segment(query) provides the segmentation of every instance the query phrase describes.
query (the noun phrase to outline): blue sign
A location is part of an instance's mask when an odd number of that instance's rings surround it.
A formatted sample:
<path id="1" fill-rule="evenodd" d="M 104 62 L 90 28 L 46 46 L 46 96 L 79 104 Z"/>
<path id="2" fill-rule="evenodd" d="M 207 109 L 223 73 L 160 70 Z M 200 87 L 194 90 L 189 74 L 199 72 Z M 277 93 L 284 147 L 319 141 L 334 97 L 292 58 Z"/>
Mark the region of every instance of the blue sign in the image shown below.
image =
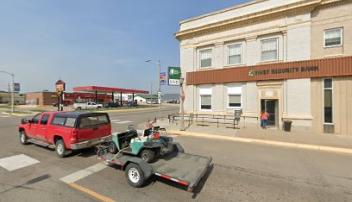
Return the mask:
<path id="1" fill-rule="evenodd" d="M 20 83 L 14 83 L 13 90 L 14 88 L 14 92 L 19 92 L 20 90 Z"/>

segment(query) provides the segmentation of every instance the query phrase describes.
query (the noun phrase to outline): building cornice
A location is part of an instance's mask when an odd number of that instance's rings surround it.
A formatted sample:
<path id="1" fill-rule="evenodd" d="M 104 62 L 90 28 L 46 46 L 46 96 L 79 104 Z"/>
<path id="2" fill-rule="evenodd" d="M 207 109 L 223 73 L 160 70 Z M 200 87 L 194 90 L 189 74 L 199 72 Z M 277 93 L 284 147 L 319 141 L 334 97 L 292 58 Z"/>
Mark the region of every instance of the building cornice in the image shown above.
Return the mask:
<path id="1" fill-rule="evenodd" d="M 292 10 L 299 11 L 303 10 L 310 11 L 320 5 L 332 3 L 337 2 L 342 0 L 306 0 L 304 1 L 298 2 L 262 11 L 256 12 L 249 14 L 213 23 L 209 23 L 209 24 L 193 28 L 180 31 L 175 33 L 175 37 L 180 41 L 186 39 L 205 34 L 214 32 L 228 29 L 232 26 L 234 26 L 237 24 L 241 24 L 246 23 L 264 18 L 266 19 L 271 17 L 275 17 L 283 14 Z M 207 15 L 201 16 L 198 18 L 190 19 L 195 20 L 211 15 L 215 15 L 218 13 L 212 13 Z M 251 2 L 244 5 L 252 4 L 257 2 Z M 219 12 L 224 12 L 229 11 L 225 9 Z M 237 9 L 235 7 L 230 9 Z M 187 22 L 186 20 L 182 22 Z"/>

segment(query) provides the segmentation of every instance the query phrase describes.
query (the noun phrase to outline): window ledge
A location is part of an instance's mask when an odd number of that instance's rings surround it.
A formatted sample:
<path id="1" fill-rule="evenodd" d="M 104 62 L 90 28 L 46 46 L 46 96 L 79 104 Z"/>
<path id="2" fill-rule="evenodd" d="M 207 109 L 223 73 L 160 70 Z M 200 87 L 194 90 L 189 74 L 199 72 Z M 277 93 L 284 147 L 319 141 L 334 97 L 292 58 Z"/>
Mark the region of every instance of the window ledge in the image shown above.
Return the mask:
<path id="1" fill-rule="evenodd" d="M 341 47 L 342 49 L 343 45 L 341 44 L 339 45 L 325 46 L 324 44 L 323 48 L 325 49 L 334 48 L 340 48 Z"/>
<path id="2" fill-rule="evenodd" d="M 245 64 L 241 64 L 243 63 L 239 64 L 227 64 L 222 67 L 225 68 L 230 68 L 243 67 L 247 65 Z"/>
<path id="3" fill-rule="evenodd" d="M 284 62 L 284 60 L 270 60 L 268 61 L 261 61 L 256 64 L 259 65 L 266 64 L 270 64 Z"/>
<path id="4" fill-rule="evenodd" d="M 200 67 L 195 71 L 200 71 L 213 70 L 217 68 L 213 67 Z"/>
<path id="5" fill-rule="evenodd" d="M 232 109 L 230 110 L 237 109 L 242 109 L 242 107 L 227 107 L 227 109 Z"/>

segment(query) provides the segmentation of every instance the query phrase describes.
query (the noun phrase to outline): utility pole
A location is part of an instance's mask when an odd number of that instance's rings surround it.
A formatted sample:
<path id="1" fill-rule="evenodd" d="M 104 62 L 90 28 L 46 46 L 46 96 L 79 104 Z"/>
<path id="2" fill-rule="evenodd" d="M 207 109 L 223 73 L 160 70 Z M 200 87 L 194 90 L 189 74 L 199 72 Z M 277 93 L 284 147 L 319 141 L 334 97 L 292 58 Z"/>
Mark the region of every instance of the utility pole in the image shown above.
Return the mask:
<path id="1" fill-rule="evenodd" d="M 183 88 L 184 78 L 180 78 L 180 99 L 181 117 L 180 130 L 183 131 L 185 130 L 184 121 L 184 104 L 185 96 Z"/>
<path id="2" fill-rule="evenodd" d="M 150 99 L 150 105 L 154 104 L 152 103 L 153 99 L 153 95 L 152 90 L 153 92 L 152 88 L 153 90 L 153 83 L 151 82 L 150 92 L 150 96 L 149 101 Z"/>
<path id="3" fill-rule="evenodd" d="M 158 83 L 158 93 L 157 91 L 158 99 L 159 107 L 157 116 L 160 116 L 161 106 L 162 99 L 161 98 L 161 90 L 160 77 L 161 67 L 160 60 L 156 61 L 158 62 L 153 62 L 155 61 L 149 59 L 149 60 L 144 61 L 148 63 L 150 62 L 156 64 L 157 64 L 158 72 L 157 71 L 158 75 L 157 79 Z"/>
<path id="4" fill-rule="evenodd" d="M 159 110 L 159 115 L 160 117 L 161 103 L 161 90 L 160 77 L 161 69 L 160 60 L 158 60 L 158 94 Z"/>
<path id="5" fill-rule="evenodd" d="M 12 73 L 6 71 L 0 70 L 0 73 L 3 73 L 11 76 L 11 88 L 10 86 L 11 94 L 11 116 L 14 112 L 14 79 L 15 75 Z"/>
<path id="6" fill-rule="evenodd" d="M 11 114 L 15 113 L 14 112 L 14 74 L 11 74 L 12 79 L 11 94 Z"/>

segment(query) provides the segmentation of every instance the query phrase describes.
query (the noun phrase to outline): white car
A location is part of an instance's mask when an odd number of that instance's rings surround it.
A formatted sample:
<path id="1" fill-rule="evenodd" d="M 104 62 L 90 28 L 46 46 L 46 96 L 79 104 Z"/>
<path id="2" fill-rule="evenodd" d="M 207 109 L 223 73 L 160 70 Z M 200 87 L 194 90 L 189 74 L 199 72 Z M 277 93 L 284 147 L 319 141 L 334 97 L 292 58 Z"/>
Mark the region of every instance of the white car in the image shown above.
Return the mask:
<path id="1" fill-rule="evenodd" d="M 88 102 L 86 103 L 74 103 L 73 107 L 74 107 L 75 110 L 90 109 L 100 109 L 104 106 L 102 104 L 98 104 L 94 102 Z"/>

